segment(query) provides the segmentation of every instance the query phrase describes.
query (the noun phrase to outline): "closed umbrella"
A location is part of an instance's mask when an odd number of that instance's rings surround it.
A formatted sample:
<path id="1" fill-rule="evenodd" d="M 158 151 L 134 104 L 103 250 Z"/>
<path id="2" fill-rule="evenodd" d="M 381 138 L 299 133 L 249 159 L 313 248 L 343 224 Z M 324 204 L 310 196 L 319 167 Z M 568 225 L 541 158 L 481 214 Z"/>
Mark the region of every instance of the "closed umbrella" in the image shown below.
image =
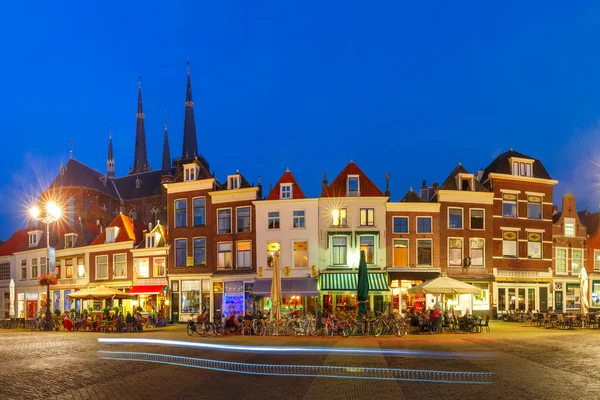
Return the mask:
<path id="1" fill-rule="evenodd" d="M 270 316 L 270 320 L 279 320 L 281 317 L 280 309 L 281 297 L 281 282 L 280 261 L 279 252 L 276 252 L 274 259 L 273 274 L 270 296 L 272 305 Z"/>
<path id="2" fill-rule="evenodd" d="M 369 288 L 367 265 L 365 257 L 365 252 L 361 250 L 360 255 L 360 260 L 358 268 L 358 274 L 357 295 L 359 306 L 358 308 L 359 314 L 365 316 L 367 313 L 367 305 L 366 303 L 368 298 Z"/>
<path id="3" fill-rule="evenodd" d="M 582 267 L 579 274 L 580 284 L 580 305 L 582 314 L 586 314 L 589 309 L 589 305 L 587 297 L 588 289 L 588 276 L 585 268 Z"/>
<path id="4" fill-rule="evenodd" d="M 11 279 L 9 286 L 9 297 L 10 295 L 9 304 L 9 317 L 11 318 L 15 317 L 15 284 L 13 279 Z"/>

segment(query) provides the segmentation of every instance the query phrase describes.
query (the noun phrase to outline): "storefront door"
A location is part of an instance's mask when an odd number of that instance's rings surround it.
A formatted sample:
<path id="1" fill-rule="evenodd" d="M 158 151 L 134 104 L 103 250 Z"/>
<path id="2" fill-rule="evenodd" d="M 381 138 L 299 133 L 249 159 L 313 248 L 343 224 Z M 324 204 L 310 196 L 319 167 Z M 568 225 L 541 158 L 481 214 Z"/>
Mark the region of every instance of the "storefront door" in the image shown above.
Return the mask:
<path id="1" fill-rule="evenodd" d="M 172 311 L 172 322 L 175 323 L 179 323 L 180 298 L 179 293 L 172 293 L 171 305 Z"/>
<path id="2" fill-rule="evenodd" d="M 539 307 L 540 311 L 547 311 L 548 309 L 548 288 L 546 287 L 540 287 L 539 290 Z"/>
<path id="3" fill-rule="evenodd" d="M 561 291 L 555 291 L 555 304 L 554 311 L 561 312 L 563 311 L 563 292 Z"/>

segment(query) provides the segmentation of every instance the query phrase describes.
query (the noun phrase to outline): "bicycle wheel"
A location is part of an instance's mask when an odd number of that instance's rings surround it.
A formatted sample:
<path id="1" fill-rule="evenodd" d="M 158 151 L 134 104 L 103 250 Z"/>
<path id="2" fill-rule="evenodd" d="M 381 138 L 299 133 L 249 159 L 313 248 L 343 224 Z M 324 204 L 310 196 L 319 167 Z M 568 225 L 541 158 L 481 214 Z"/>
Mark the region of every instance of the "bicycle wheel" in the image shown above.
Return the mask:
<path id="1" fill-rule="evenodd" d="M 382 321 L 378 321 L 375 323 L 374 330 L 374 334 L 377 338 L 378 337 L 380 336 L 384 329 L 384 325 Z"/>
<path id="2" fill-rule="evenodd" d="M 186 328 L 187 332 L 188 335 L 191 336 L 193 335 L 195 331 L 195 327 L 193 323 L 188 323 Z"/>
<path id="3" fill-rule="evenodd" d="M 206 323 L 205 326 L 206 335 L 215 335 L 215 328 L 214 324 L 210 323 Z"/>
<path id="4" fill-rule="evenodd" d="M 307 326 L 308 334 L 311 336 L 317 336 L 319 332 L 315 322 L 310 321 Z"/>
<path id="5" fill-rule="evenodd" d="M 398 322 L 398 323 L 395 324 L 393 328 L 393 332 L 395 336 L 400 337 L 404 336 L 406 333 L 406 329 L 404 324 Z"/>
<path id="6" fill-rule="evenodd" d="M 351 329 L 350 324 L 347 322 L 343 321 L 339 323 L 338 328 L 338 334 L 344 338 L 346 338 L 350 335 Z"/>
<path id="7" fill-rule="evenodd" d="M 205 325 L 204 323 L 197 323 L 195 329 L 196 334 L 197 334 L 200 336 L 206 336 L 206 332 Z"/>
<path id="8" fill-rule="evenodd" d="M 38 326 L 37 321 L 32 321 L 30 324 L 30 330 L 33 331 L 37 330 Z"/>

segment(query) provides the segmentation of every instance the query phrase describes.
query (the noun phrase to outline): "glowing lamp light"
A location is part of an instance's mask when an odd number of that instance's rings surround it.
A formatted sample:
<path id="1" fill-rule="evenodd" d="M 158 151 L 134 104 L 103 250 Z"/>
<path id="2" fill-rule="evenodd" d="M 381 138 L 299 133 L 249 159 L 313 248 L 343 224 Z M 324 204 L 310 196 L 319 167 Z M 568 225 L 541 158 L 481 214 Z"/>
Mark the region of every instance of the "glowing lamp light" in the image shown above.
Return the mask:
<path id="1" fill-rule="evenodd" d="M 334 221 L 338 221 L 339 216 L 339 212 L 340 213 L 338 209 L 333 209 L 332 212 L 332 217 Z"/>
<path id="2" fill-rule="evenodd" d="M 35 206 L 31 208 L 30 213 L 33 218 L 38 218 L 40 214 L 40 209 L 36 206 Z"/>
<path id="3" fill-rule="evenodd" d="M 53 202 L 49 202 L 47 205 L 47 210 L 49 214 L 53 217 L 57 219 L 58 218 L 61 216 L 61 210 L 59 206 L 55 203 Z"/>

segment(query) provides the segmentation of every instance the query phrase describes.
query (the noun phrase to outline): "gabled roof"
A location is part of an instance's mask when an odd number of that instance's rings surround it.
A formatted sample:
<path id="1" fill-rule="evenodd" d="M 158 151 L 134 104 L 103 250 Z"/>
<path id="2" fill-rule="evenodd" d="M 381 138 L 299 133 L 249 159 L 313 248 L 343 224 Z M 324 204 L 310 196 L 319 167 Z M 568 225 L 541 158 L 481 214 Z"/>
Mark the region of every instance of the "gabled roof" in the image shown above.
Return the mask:
<path id="1" fill-rule="evenodd" d="M 414 202 L 412 203 L 420 202 L 424 202 L 411 188 L 401 200 L 401 202 Z"/>
<path id="2" fill-rule="evenodd" d="M 283 174 L 272 190 L 269 194 L 266 199 L 269 200 L 276 200 L 280 199 L 280 192 L 281 184 L 292 184 L 292 199 L 305 199 L 306 197 L 302 191 L 295 178 L 291 172 L 288 170 L 283 173 Z"/>
<path id="3" fill-rule="evenodd" d="M 22 229 L 16 231 L 0 248 L 0 256 L 4 256 L 11 255 L 16 252 L 21 250 L 22 247 L 28 243 L 28 229 Z"/>
<path id="4" fill-rule="evenodd" d="M 84 187 L 97 190 L 118 199 L 119 197 L 116 190 L 111 181 L 107 179 L 105 175 L 89 167 L 74 159 L 70 159 L 65 166 L 61 166 L 61 171 L 49 187 L 51 189 L 62 187 Z"/>
<path id="5" fill-rule="evenodd" d="M 458 190 L 457 182 L 456 178 L 458 174 L 471 174 L 459 163 L 450 174 L 441 186 L 440 186 L 439 190 Z M 473 191 L 482 192 L 489 192 L 474 176 L 473 182 L 474 180 L 475 190 Z"/>
<path id="6" fill-rule="evenodd" d="M 350 175 L 359 175 L 360 195 L 362 197 L 382 197 L 385 195 L 381 191 L 366 175 L 353 161 L 350 161 L 331 183 L 331 184 L 321 192 L 321 197 L 346 197 L 347 181 L 347 177 Z"/>
<path id="7" fill-rule="evenodd" d="M 80 220 L 76 220 L 72 225 L 63 219 L 55 222 L 50 225 L 50 246 L 59 250 L 65 248 L 65 235 L 70 234 L 77 234 L 73 247 L 80 247 L 88 245 L 99 235 L 99 227 L 87 222 Z M 26 233 L 34 231 L 43 231 L 36 246 L 29 246 L 29 239 L 24 243 L 18 251 L 25 251 L 37 249 L 43 249 L 47 247 L 46 241 L 47 237 L 46 232 L 46 226 L 42 224 L 41 226 L 25 229 Z"/>
<path id="8" fill-rule="evenodd" d="M 152 171 L 142 172 L 114 179 L 114 182 L 120 196 L 124 200 L 152 197 L 161 195 L 161 182 L 162 170 L 156 170 Z"/>
<path id="9" fill-rule="evenodd" d="M 160 237 L 158 241 L 158 243 L 156 243 L 156 247 L 160 247 L 165 246 L 168 244 L 168 240 L 167 231 L 166 227 L 160 224 L 158 224 L 149 232 L 144 231 L 143 233 L 145 233 L 155 234 L 157 231 Z M 141 240 L 138 246 L 137 247 L 138 249 L 142 249 L 146 248 L 146 244 L 147 244 L 145 240 Z"/>
<path id="10" fill-rule="evenodd" d="M 133 240 L 136 245 L 143 239 L 143 233 L 147 228 L 142 222 L 134 220 L 127 216 L 121 213 L 119 213 L 111 223 L 106 228 L 114 227 L 119 227 L 119 231 L 115 239 L 115 243 L 129 241 Z M 92 242 L 92 245 L 104 244 L 106 240 L 106 229 Z"/>
<path id="11" fill-rule="evenodd" d="M 512 169 L 510 163 L 510 158 L 514 157 L 519 158 L 534 160 L 533 165 L 533 177 L 544 179 L 552 179 L 548 172 L 540 161 L 534 158 L 515 151 L 511 150 L 500 155 L 484 170 L 481 180 L 483 182 L 487 181 L 490 173 L 495 173 L 512 175 Z"/>
<path id="12" fill-rule="evenodd" d="M 235 174 L 232 174 L 227 176 L 239 175 L 240 179 L 240 184 L 239 188 L 249 188 L 253 186 L 244 178 L 244 176 L 238 171 L 237 170 Z M 227 179 L 219 186 L 219 190 L 226 190 L 228 189 L 227 184 L 228 186 L 228 179 Z"/>

